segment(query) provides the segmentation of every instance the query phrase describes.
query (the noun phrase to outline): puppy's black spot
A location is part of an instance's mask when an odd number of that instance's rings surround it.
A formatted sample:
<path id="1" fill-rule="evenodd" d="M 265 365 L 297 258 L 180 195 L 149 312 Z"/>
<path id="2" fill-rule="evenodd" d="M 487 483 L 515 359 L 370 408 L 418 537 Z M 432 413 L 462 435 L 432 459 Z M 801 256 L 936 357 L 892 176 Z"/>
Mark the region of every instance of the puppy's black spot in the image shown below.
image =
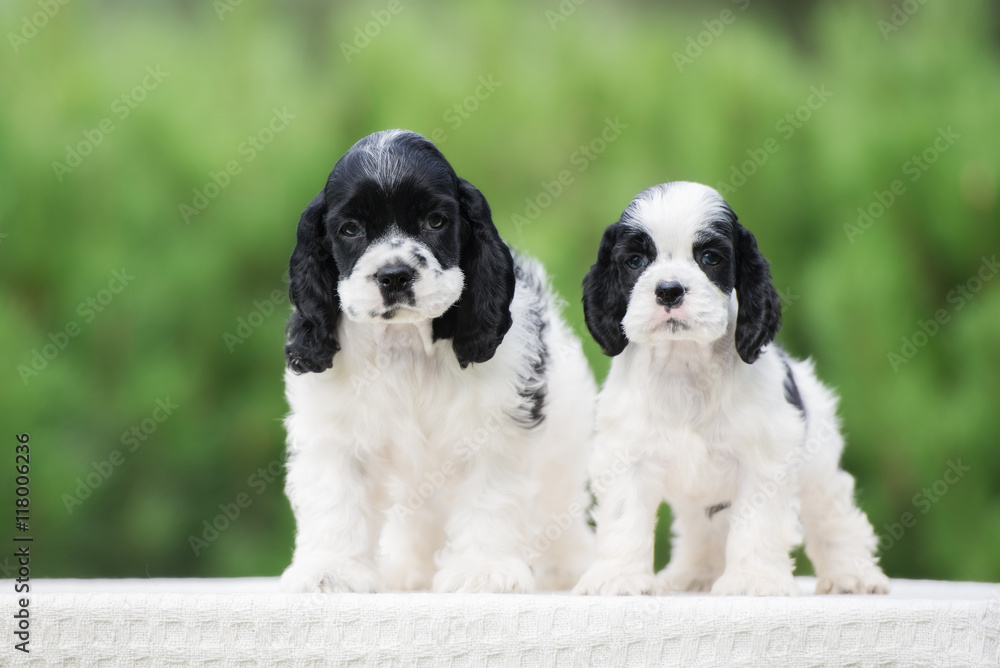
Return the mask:
<path id="1" fill-rule="evenodd" d="M 545 337 L 549 324 L 546 318 L 545 301 L 545 286 L 539 283 L 534 276 L 524 271 L 516 262 L 514 271 L 516 280 L 532 293 L 533 301 L 526 315 L 533 341 L 537 341 L 537 349 L 524 352 L 528 360 L 528 369 L 519 376 L 518 392 L 522 399 L 521 409 L 512 415 L 513 419 L 525 428 L 534 428 L 545 419 L 544 410 L 547 393 L 547 379 L 546 375 L 549 356 L 549 352 Z"/>
<path id="2" fill-rule="evenodd" d="M 427 258 L 423 255 L 419 253 L 414 253 L 414 262 L 417 266 L 421 268 L 425 268 L 428 264 Z"/>
<path id="3" fill-rule="evenodd" d="M 727 509 L 731 506 L 731 502 L 725 501 L 706 508 L 706 513 L 707 517 L 711 520 L 715 514 Z"/>
<path id="4" fill-rule="evenodd" d="M 389 320 L 393 319 L 396 315 L 399 309 L 391 309 L 386 311 L 381 314 L 381 318 L 385 320 Z"/>
<path id="5" fill-rule="evenodd" d="M 790 404 L 794 406 L 805 416 L 806 412 L 803 401 L 793 376 L 791 368 L 787 361 L 785 361 L 786 375 L 783 385 L 785 398 Z"/>

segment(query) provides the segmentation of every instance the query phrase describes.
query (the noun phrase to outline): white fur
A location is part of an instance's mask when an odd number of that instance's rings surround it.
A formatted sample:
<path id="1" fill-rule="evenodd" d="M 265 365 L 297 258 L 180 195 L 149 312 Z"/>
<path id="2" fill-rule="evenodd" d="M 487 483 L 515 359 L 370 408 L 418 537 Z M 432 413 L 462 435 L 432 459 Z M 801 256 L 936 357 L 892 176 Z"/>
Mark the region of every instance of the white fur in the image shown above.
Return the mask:
<path id="1" fill-rule="evenodd" d="M 753 364 L 745 364 L 735 351 L 736 294 L 723 294 L 697 266 L 691 249 L 696 235 L 710 221 L 721 196 L 698 184 L 676 184 L 636 203 L 626 223 L 641 226 L 656 243 L 657 257 L 635 284 L 622 326 L 630 342 L 614 361 L 598 400 L 595 452 L 590 464 L 591 488 L 597 498 L 597 560 L 574 590 L 586 594 L 635 594 L 668 591 L 710 591 L 715 594 L 794 595 L 790 550 L 803 539 L 819 579 L 817 593 L 887 593 L 889 584 L 873 557 L 877 542 L 870 524 L 853 500 L 853 477 L 838 468 L 843 445 L 834 394 L 817 380 L 811 362 L 789 360 L 805 409 L 806 418 L 783 396 L 787 357 L 775 346 L 767 347 Z M 652 572 L 656 509 L 665 499 L 674 514 L 672 561 L 659 575 Z M 668 327 L 665 309 L 655 303 L 653 286 L 664 280 L 679 280 L 687 289 L 682 306 L 669 314 L 685 325 Z M 732 505 L 709 516 L 708 509 L 727 502 Z"/>
<path id="2" fill-rule="evenodd" d="M 359 318 L 341 317 L 338 329 L 341 350 L 334 356 L 332 368 L 322 373 L 285 374 L 286 394 L 292 411 L 286 420 L 288 438 L 287 491 L 298 523 L 294 558 L 281 580 L 284 591 L 334 592 L 415 589 L 473 592 L 529 592 L 535 589 L 569 589 L 591 562 L 593 537 L 586 525 L 584 484 L 596 387 L 579 343 L 562 321 L 538 264 L 516 257 L 522 270 L 511 306 L 513 324 L 491 361 L 460 368 L 449 340 L 432 341 L 430 319 L 381 321 L 364 316 L 378 300 L 378 290 L 341 281 L 342 303 L 356 309 Z M 526 410 L 518 390 L 534 352 L 544 343 L 548 351 L 544 421 L 530 429 L 514 419 Z M 369 252 L 373 269 L 404 248 L 375 244 Z M 530 323 L 540 312 L 547 322 L 541 341 Z M 419 287 L 415 286 L 419 304 L 427 306 Z"/>
<path id="3" fill-rule="evenodd" d="M 393 322 L 419 323 L 442 315 L 461 295 L 463 284 L 462 270 L 455 266 L 445 270 L 425 243 L 401 233 L 398 229 L 392 229 L 386 237 L 371 244 L 348 275 L 339 281 L 338 288 L 342 309 L 350 319 L 361 322 L 376 322 L 382 320 L 383 315 L 391 310 Z M 376 271 L 391 265 L 405 265 L 415 272 L 412 287 L 415 302 L 411 307 L 399 302 L 387 308 L 376 280 Z M 427 264 L 421 269 L 414 260 L 419 258 Z"/>

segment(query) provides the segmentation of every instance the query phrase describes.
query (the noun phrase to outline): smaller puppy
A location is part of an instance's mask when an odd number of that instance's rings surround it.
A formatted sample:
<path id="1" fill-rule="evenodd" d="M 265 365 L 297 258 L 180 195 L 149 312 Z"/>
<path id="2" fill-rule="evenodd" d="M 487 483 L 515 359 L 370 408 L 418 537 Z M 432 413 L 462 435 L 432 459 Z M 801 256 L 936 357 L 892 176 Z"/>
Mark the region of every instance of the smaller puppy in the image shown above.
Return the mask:
<path id="1" fill-rule="evenodd" d="M 648 188 L 632 201 L 618 221 L 605 230 L 595 263 L 584 280 L 584 303 L 587 326 L 606 354 L 615 358 L 598 401 L 596 450 L 590 464 L 591 486 L 596 495 L 597 559 L 573 591 L 584 594 L 645 594 L 666 591 L 705 591 L 733 595 L 795 595 L 789 551 L 805 537 L 805 549 L 818 575 L 817 593 L 888 593 L 889 585 L 874 556 L 877 541 L 869 521 L 853 502 L 854 479 L 838 467 L 843 446 L 833 393 L 817 380 L 811 362 L 793 360 L 772 342 L 780 326 L 780 302 L 754 238 L 716 191 L 701 184 L 675 182 Z M 674 514 L 672 560 L 657 576 L 652 569 L 657 507 L 666 499 Z"/>

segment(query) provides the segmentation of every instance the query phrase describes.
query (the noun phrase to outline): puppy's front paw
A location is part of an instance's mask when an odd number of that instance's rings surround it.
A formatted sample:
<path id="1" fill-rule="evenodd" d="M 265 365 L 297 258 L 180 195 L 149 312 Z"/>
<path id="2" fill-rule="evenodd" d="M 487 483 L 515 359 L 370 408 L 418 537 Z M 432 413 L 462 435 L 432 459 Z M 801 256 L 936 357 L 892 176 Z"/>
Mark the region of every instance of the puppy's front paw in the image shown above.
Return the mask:
<path id="1" fill-rule="evenodd" d="M 406 568 L 401 565 L 392 565 L 394 566 L 383 569 L 382 574 L 383 590 L 388 591 L 423 591 L 431 589 L 432 576 L 422 569 L 414 568 Z"/>
<path id="2" fill-rule="evenodd" d="M 726 572 L 711 586 L 711 594 L 717 595 L 768 596 L 794 596 L 799 594 L 792 575 L 757 573 L 753 574 L 735 573 Z"/>
<path id="3" fill-rule="evenodd" d="M 373 569 L 357 562 L 338 562 L 334 559 L 316 557 L 314 558 L 296 559 L 283 573 L 280 580 L 280 590 L 287 593 L 345 593 L 349 592 L 372 593 L 378 591 L 378 579 Z"/>
<path id="4" fill-rule="evenodd" d="M 628 573 L 613 564 L 597 562 L 581 578 L 579 582 L 573 590 L 573 594 L 590 595 L 643 595 L 656 594 L 660 592 L 660 586 L 655 575 L 651 572 Z"/>
<path id="5" fill-rule="evenodd" d="M 464 559 L 460 561 L 448 563 L 438 571 L 433 580 L 433 590 L 442 593 L 531 593 L 534 589 L 534 579 L 530 569 L 524 561 L 514 558 L 499 560 L 482 560 Z"/>
<path id="6" fill-rule="evenodd" d="M 717 578 L 716 574 L 699 571 L 684 571 L 677 569 L 672 570 L 669 566 L 656 576 L 662 592 L 707 592 L 711 591 L 713 584 Z"/>
<path id="7" fill-rule="evenodd" d="M 874 568 L 861 573 L 850 573 L 826 574 L 818 578 L 815 594 L 888 594 L 890 590 L 889 580 L 880 570 Z"/>

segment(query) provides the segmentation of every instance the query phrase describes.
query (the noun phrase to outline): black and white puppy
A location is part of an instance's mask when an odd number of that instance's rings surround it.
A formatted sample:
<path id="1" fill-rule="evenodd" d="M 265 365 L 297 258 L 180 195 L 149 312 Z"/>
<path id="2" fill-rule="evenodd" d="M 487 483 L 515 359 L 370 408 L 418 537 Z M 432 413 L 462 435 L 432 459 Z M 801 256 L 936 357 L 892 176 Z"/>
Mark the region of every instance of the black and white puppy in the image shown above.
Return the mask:
<path id="1" fill-rule="evenodd" d="M 290 262 L 290 295 L 294 308 L 288 327 L 286 393 L 290 407 L 286 490 L 297 521 L 294 557 L 280 581 L 285 592 L 356 592 L 431 588 L 445 592 L 527 592 L 538 588 L 569 589 L 590 563 L 593 537 L 586 525 L 585 481 L 596 386 L 578 340 L 565 325 L 540 265 L 511 253 L 497 233 L 486 198 L 455 172 L 432 142 L 413 132 L 389 130 L 363 138 L 337 162 L 324 188 L 302 213 Z"/>
<path id="2" fill-rule="evenodd" d="M 789 552 L 805 535 L 805 549 L 818 574 L 817 593 L 887 593 L 889 584 L 875 560 L 876 539 L 870 523 L 853 501 L 854 479 L 838 467 L 843 446 L 833 393 L 818 381 L 810 361 L 795 361 L 771 343 L 780 327 L 780 301 L 755 240 L 716 190 L 695 183 L 677 182 L 652 187 L 639 194 L 603 236 L 596 261 L 583 282 L 586 324 L 606 355 L 615 357 L 598 401 L 595 453 L 590 465 L 591 485 L 596 494 L 597 559 L 574 590 L 586 594 L 634 594 L 667 591 L 710 591 L 715 594 L 790 595 L 796 593 Z M 673 510 L 673 548 L 669 565 L 656 576 L 652 571 L 657 506 L 665 499 Z"/>

